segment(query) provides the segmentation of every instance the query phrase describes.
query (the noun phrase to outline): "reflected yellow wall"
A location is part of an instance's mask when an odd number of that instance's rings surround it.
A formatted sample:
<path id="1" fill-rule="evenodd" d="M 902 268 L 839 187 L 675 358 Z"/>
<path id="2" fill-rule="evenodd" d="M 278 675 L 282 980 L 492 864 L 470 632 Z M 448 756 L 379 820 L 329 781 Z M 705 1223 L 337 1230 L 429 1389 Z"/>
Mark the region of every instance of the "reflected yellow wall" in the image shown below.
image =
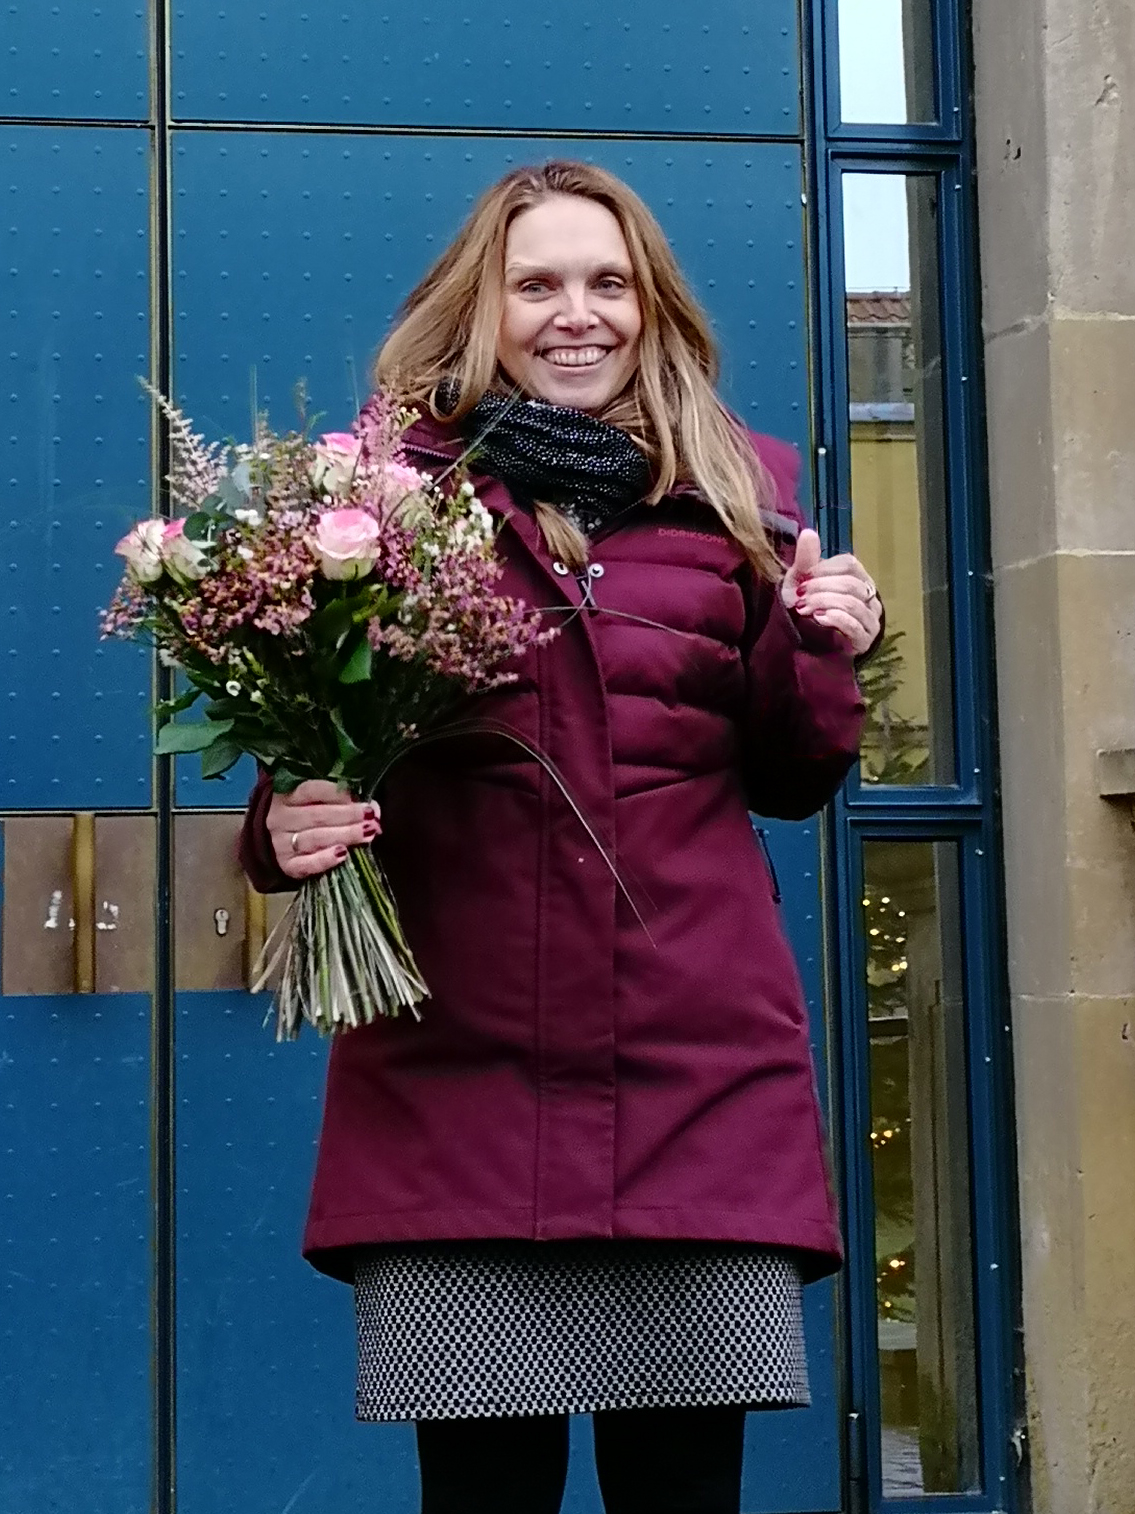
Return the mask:
<path id="1" fill-rule="evenodd" d="M 875 579 L 886 606 L 888 632 L 904 631 L 900 647 L 905 663 L 905 681 L 891 703 L 896 716 L 925 725 L 928 716 L 925 625 L 924 621 L 922 555 L 915 433 L 914 423 L 855 422 L 851 428 L 853 532 L 854 549 Z"/>

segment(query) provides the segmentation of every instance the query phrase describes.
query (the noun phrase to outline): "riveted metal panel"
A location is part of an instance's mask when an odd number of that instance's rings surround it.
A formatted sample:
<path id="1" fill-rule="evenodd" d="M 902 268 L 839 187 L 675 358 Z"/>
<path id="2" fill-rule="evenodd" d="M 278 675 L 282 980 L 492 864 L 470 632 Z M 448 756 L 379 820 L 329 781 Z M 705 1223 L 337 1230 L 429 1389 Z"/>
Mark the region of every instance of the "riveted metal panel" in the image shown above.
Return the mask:
<path id="1" fill-rule="evenodd" d="M 836 1373 L 838 1284 L 831 1278 L 805 1289 L 804 1323 L 812 1398 L 810 1409 L 751 1414 L 747 1422 L 742 1507 L 746 1514 L 808 1514 L 840 1508 L 840 1391 Z M 823 912 L 819 823 L 788 823 L 762 819 L 776 882 L 782 897 L 781 914 L 799 971 L 809 1015 L 811 1046 L 821 1101 L 826 1113 L 830 1106 L 823 962 Z"/>
<path id="2" fill-rule="evenodd" d="M 83 1514 L 147 1514 L 150 1473 L 149 999 L 135 994 L 115 997 L 6 998 L 0 1002 L 0 1206 L 5 1216 L 0 1246 L 0 1514 L 81 1510 Z"/>
<path id="3" fill-rule="evenodd" d="M 412 1428 L 364 1426 L 353 1422 L 355 1359 L 353 1300 L 350 1289 L 317 1275 L 298 1254 L 313 1155 L 327 1045 L 312 1035 L 295 1044 L 276 1045 L 263 1023 L 268 1000 L 241 994 L 182 993 L 178 1001 L 178 1404 L 179 1514 L 216 1514 L 217 1509 L 294 1510 L 295 1514 L 416 1513 L 417 1479 Z"/>
<path id="4" fill-rule="evenodd" d="M 218 132 L 179 133 L 174 156 L 175 381 L 178 395 L 198 423 L 215 436 L 248 433 L 253 373 L 259 403 L 283 426 L 293 419 L 292 386 L 302 377 L 328 428 L 345 426 L 366 386 L 369 362 L 400 301 L 449 240 L 480 191 L 509 167 L 546 156 L 529 141 Z M 555 143 L 555 152 L 599 162 L 627 179 L 655 210 L 717 328 L 725 354 L 724 391 L 749 424 L 802 443 L 808 440 L 800 156 L 794 145 L 745 143 L 595 142 L 576 139 Z M 244 764 L 222 781 L 201 781 L 196 758 L 180 763 L 180 804 L 243 804 L 252 776 Z"/>
<path id="5" fill-rule="evenodd" d="M 130 520 L 149 511 L 149 412 L 134 377 L 148 371 L 149 317 L 148 224 L 148 138 L 142 130 L 19 126 L 0 130 L 3 200 L 0 314 L 5 339 L 0 349 L 0 572 L 3 576 L 0 643 L 0 807 L 95 808 L 146 806 L 150 793 L 149 660 L 140 649 L 98 640 L 97 612 L 110 599 L 122 567 L 112 548 Z"/>
<path id="6" fill-rule="evenodd" d="M 0 40 L 0 115 L 11 117 L 123 120 L 146 120 L 148 112 L 149 80 L 148 51 L 148 6 L 140 0 L 103 0 L 93 7 L 84 0 L 4 0 Z"/>
<path id="7" fill-rule="evenodd" d="M 796 0 L 712 0 L 700 5 L 674 0 L 648 6 L 592 0 L 545 6 L 495 0 L 457 6 L 396 7 L 365 0 L 340 0 L 332 5 L 266 5 L 260 0 L 224 0 L 224 4 L 181 4 L 173 16 L 172 106 L 178 119 L 321 122 L 402 126 L 795 135 L 799 128 L 799 69 Z"/>

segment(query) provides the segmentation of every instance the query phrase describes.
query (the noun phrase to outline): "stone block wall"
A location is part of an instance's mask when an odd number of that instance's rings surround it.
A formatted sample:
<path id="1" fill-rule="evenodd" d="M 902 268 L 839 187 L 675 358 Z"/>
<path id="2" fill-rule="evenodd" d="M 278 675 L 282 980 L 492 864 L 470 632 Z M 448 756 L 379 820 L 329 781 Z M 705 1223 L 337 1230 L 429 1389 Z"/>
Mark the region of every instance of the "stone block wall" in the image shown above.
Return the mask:
<path id="1" fill-rule="evenodd" d="M 1124 0 L 973 0 L 994 585 L 1010 970 L 1015 1048 L 1025 1322 L 1033 1499 L 1037 1514 L 1135 1514 L 1135 834 L 1130 810 L 1098 796 L 1095 753 L 1102 748 L 1135 747 L 1135 6 Z"/>

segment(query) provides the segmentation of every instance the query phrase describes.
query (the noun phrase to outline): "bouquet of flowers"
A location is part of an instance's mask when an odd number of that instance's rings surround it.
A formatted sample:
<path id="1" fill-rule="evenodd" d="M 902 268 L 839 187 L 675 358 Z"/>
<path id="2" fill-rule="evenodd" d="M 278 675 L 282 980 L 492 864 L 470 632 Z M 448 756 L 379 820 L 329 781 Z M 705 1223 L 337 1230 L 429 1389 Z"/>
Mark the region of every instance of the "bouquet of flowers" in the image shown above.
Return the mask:
<path id="1" fill-rule="evenodd" d="M 117 545 L 126 573 L 102 622 L 103 634 L 150 641 L 187 688 L 157 708 L 159 754 L 201 752 L 204 776 L 220 776 L 248 752 L 271 774 L 276 791 L 289 792 L 308 777 L 335 780 L 361 798 L 371 797 L 392 762 L 415 742 L 436 733 L 467 694 L 512 681 L 507 662 L 546 637 L 536 611 L 495 591 L 502 569 L 495 555 L 493 521 L 456 465 L 435 479 L 408 465 L 401 435 L 415 415 L 381 392 L 366 402 L 351 433 L 272 432 L 262 417 L 249 444 L 206 444 L 183 414 L 155 393 L 171 427 L 170 497 L 178 517 L 141 520 Z M 400 927 L 394 899 L 371 848 L 356 847 L 341 866 L 301 884 L 295 902 L 259 963 L 257 989 L 282 965 L 276 1008 L 278 1038 L 294 1038 L 304 1018 L 324 1034 L 416 1008 L 428 992 Z M 177 720 L 203 697 L 202 719 Z"/>

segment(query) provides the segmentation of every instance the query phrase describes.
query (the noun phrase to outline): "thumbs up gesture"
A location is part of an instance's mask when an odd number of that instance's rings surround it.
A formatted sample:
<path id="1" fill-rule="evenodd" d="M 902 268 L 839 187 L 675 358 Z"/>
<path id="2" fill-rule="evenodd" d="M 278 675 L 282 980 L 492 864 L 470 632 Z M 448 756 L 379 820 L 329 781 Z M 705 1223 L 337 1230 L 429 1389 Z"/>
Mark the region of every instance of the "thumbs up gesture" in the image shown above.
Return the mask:
<path id="1" fill-rule="evenodd" d="M 780 591 L 784 604 L 798 615 L 811 617 L 816 623 L 836 630 L 848 640 L 854 653 L 860 655 L 872 647 L 881 626 L 882 606 L 873 581 L 859 560 L 850 553 L 823 560 L 820 538 L 814 530 L 806 529 L 800 532 L 793 562 L 781 580 Z"/>

